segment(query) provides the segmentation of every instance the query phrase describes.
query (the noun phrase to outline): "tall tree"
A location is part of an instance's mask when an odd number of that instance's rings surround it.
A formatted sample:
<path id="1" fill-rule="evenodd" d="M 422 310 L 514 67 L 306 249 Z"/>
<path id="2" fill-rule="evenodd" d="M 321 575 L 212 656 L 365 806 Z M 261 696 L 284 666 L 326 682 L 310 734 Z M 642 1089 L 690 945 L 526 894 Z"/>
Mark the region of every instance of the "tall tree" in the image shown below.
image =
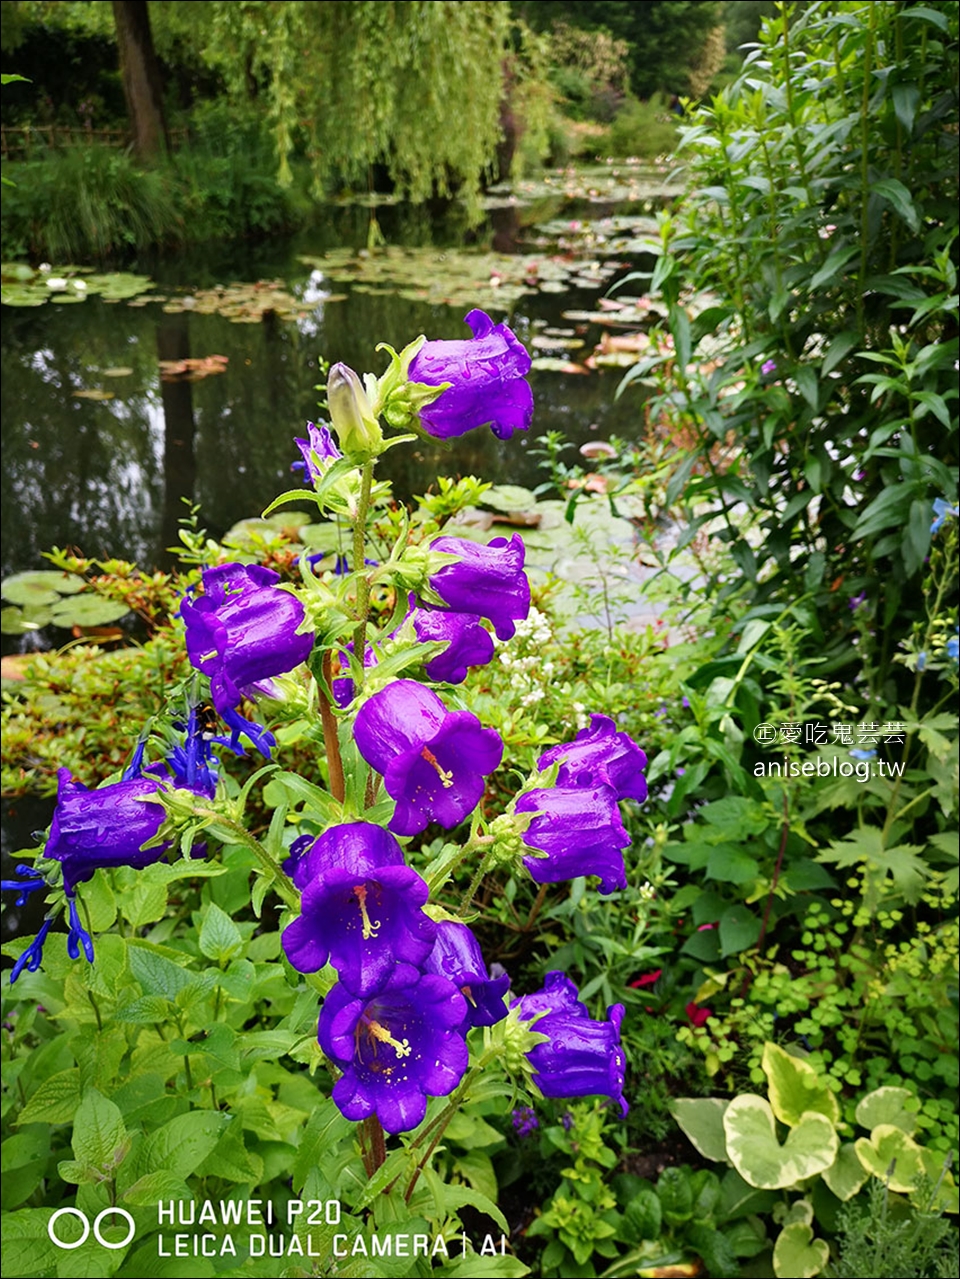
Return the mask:
<path id="1" fill-rule="evenodd" d="M 147 159 L 159 153 L 168 145 L 168 140 L 162 100 L 162 80 L 153 42 L 147 0 L 112 0 L 122 80 L 136 153 L 140 159 Z"/>

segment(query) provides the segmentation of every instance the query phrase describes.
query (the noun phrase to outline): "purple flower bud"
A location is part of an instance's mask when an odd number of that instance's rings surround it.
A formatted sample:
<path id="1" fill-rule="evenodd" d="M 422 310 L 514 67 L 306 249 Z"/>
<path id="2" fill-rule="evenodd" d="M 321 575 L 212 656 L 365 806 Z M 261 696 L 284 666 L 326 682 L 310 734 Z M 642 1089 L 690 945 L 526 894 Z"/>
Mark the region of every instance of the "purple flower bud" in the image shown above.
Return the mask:
<path id="1" fill-rule="evenodd" d="M 332 463 L 343 456 L 333 443 L 328 425 L 322 424 L 318 426 L 311 422 L 307 422 L 308 439 L 295 438 L 295 442 L 299 448 L 303 459 L 292 464 L 291 469 L 304 471 L 306 483 L 315 484 L 323 475 Z"/>
<path id="2" fill-rule="evenodd" d="M 615 791 L 608 785 L 598 785 L 589 789 L 585 787 L 559 787 L 552 789 L 537 789 L 523 794 L 517 802 L 515 812 L 537 812 L 523 838 L 525 844 L 547 853 L 545 858 L 526 856 L 524 863 L 536 883 L 553 883 L 588 875 L 600 876 L 600 891 L 603 895 L 626 887 L 625 865 L 622 851 L 630 842 L 621 820 Z"/>
<path id="3" fill-rule="evenodd" d="M 493 1025 L 507 1015 L 504 997 L 510 985 L 510 979 L 501 969 L 493 976 L 488 974 L 479 943 L 466 925 L 451 921 L 442 921 L 437 924 L 436 940 L 424 966 L 427 971 L 446 978 L 453 982 L 466 998 L 467 1008 L 463 1031 L 472 1027 Z"/>
<path id="4" fill-rule="evenodd" d="M 525 1105 L 512 1110 L 512 1125 L 519 1138 L 523 1139 L 540 1127 L 535 1111 Z"/>
<path id="5" fill-rule="evenodd" d="M 387 793 L 396 800 L 396 809 L 388 827 L 398 835 L 412 835 L 422 831 L 431 820 L 449 828 L 456 826 L 474 809 L 482 796 L 485 776 L 500 765 L 504 745 L 495 730 L 482 728 L 478 719 L 469 712 L 450 712 L 434 692 L 411 680 L 399 680 L 376 693 L 358 711 L 354 729 L 356 745 L 366 762 L 383 776 Z"/>
<path id="6" fill-rule="evenodd" d="M 51 927 L 51 920 L 45 920 L 34 939 L 16 961 L 11 972 L 10 985 L 14 983 L 25 969 L 33 973 L 40 967 L 44 943 Z"/>
<path id="7" fill-rule="evenodd" d="M 481 624 L 479 614 L 445 611 L 424 606 L 414 607 L 409 616 L 418 640 L 422 642 L 447 642 L 448 648 L 425 663 L 425 673 L 433 681 L 457 684 L 465 680 L 469 667 L 486 665 L 494 654 L 494 638 Z"/>
<path id="8" fill-rule="evenodd" d="M 395 838 L 378 826 L 360 822 L 329 828 L 297 862 L 293 881 L 303 889 L 302 914 L 283 933 L 283 947 L 292 967 L 303 973 L 318 971 L 329 960 L 336 968 L 345 989 L 357 997 L 368 997 L 384 987 L 398 962 L 422 965 L 433 947 L 437 926 L 422 910 L 430 895 L 427 885 L 415 871 L 404 864 L 403 853 Z"/>
<path id="9" fill-rule="evenodd" d="M 199 600 L 184 599 L 180 611 L 186 626 L 186 645 L 191 664 L 211 679 L 211 693 L 215 708 L 233 730 L 231 744 L 235 748 L 242 732 L 268 757 L 272 738 L 263 730 L 235 713 L 246 689 L 265 679 L 291 671 L 309 656 L 313 643 L 313 635 L 296 633 L 306 617 L 301 603 L 294 595 L 278 586 L 279 574 L 262 566 L 231 563 L 203 571 L 204 594 Z"/>
<path id="10" fill-rule="evenodd" d="M 509 640 L 515 633 L 515 622 L 527 618 L 530 605 L 530 584 L 524 571 L 525 547 L 519 533 L 508 539 L 495 537 L 486 546 L 451 536 L 440 536 L 431 543 L 429 550 L 457 555 L 460 561 L 446 565 L 430 577 L 429 584 L 448 608 L 457 612 L 478 615 L 491 621 L 500 640 Z"/>
<path id="11" fill-rule="evenodd" d="M 347 1119 L 361 1120 L 375 1113 L 387 1132 L 395 1133 L 416 1128 L 424 1118 L 428 1096 L 446 1096 L 459 1084 L 469 1061 L 465 1041 L 457 1030 L 465 1016 L 465 999 L 451 982 L 433 974 L 424 975 L 408 964 L 397 964 L 383 990 L 371 998 L 356 998 L 340 983 L 327 996 L 320 1015 L 318 1037 L 324 1053 L 344 1071 L 332 1088 L 332 1099 Z"/>
<path id="12" fill-rule="evenodd" d="M 540 772 L 560 761 L 557 785 L 561 787 L 593 787 L 599 785 L 612 786 L 618 799 L 630 798 L 643 802 L 647 797 L 647 785 L 642 771 L 647 765 L 646 755 L 626 732 L 618 732 L 614 721 L 604 714 L 592 714 L 590 727 L 579 732 L 573 742 L 552 747 L 539 757 L 538 766 Z"/>
<path id="13" fill-rule="evenodd" d="M 598 1095 L 606 1096 L 617 1102 L 625 1116 L 628 1107 L 623 1095 L 625 1060 L 620 1041 L 620 1027 L 624 1014 L 624 1005 L 617 1004 L 608 1008 L 608 1021 L 601 1022 L 590 1019 L 578 998 L 576 988 L 563 973 L 548 973 L 544 990 L 513 1002 L 520 1007 L 520 1018 L 525 1021 L 547 1010 L 533 1025 L 534 1030 L 549 1037 L 547 1042 L 537 1044 L 527 1055 L 535 1070 L 533 1080 L 545 1097 L 558 1098 Z"/>
<path id="14" fill-rule="evenodd" d="M 532 421 L 533 397 L 529 384 L 524 380 L 531 367 L 530 355 L 506 324 L 494 325 L 487 313 L 474 309 L 464 319 L 474 336 L 471 340 L 438 340 L 426 342 L 412 359 L 409 368 L 409 381 L 435 387 L 447 383 L 451 384 L 434 402 L 420 408 L 420 425 L 429 435 L 443 439 L 459 436 L 475 428 L 489 425 L 499 439 L 509 439 L 514 430 L 526 430 Z"/>

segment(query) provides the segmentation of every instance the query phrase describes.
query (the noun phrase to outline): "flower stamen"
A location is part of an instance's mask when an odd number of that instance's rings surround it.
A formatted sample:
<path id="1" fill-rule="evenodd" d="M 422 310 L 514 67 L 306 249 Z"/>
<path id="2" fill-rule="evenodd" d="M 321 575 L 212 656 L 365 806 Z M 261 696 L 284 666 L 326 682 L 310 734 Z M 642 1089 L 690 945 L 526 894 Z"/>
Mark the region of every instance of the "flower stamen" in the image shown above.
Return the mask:
<path id="1" fill-rule="evenodd" d="M 389 1029 L 375 1020 L 369 1020 L 365 1018 L 367 1036 L 373 1040 L 388 1044 L 393 1048 L 399 1058 L 412 1056 L 412 1049 L 407 1038 L 398 1040 L 390 1033 Z"/>
<path id="2" fill-rule="evenodd" d="M 357 899 L 362 919 L 362 936 L 364 940 L 378 937 L 378 932 L 382 925 L 382 921 L 371 921 L 367 911 L 366 901 L 367 895 L 366 885 L 358 885 L 352 889 Z"/>
<path id="3" fill-rule="evenodd" d="M 440 766 L 436 756 L 425 746 L 419 751 L 422 758 L 435 769 L 445 790 L 454 786 L 454 782 L 452 770 L 445 770 Z"/>

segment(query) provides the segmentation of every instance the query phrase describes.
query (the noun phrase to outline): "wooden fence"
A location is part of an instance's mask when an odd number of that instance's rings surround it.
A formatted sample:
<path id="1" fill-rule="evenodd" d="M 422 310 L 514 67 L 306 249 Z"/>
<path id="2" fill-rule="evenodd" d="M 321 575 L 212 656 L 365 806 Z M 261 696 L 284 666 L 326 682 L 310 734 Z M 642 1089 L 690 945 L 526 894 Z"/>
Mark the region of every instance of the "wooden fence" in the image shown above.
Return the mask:
<path id="1" fill-rule="evenodd" d="M 43 126 L 0 126 L 0 153 L 4 160 L 22 160 L 40 158 L 47 150 L 63 150 L 71 147 L 95 145 L 123 149 L 132 146 L 132 137 L 127 129 L 97 129 L 80 126 L 47 125 Z M 169 130 L 170 146 L 175 149 L 188 140 L 189 130 L 182 128 Z"/>

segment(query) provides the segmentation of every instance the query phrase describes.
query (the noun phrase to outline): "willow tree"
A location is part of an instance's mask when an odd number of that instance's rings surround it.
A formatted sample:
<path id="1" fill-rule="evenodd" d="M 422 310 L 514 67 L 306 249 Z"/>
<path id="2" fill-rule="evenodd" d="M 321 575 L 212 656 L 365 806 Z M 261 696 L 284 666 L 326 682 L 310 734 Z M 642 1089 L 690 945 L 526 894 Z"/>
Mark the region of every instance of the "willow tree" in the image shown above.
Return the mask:
<path id="1" fill-rule="evenodd" d="M 509 6 L 499 0 L 301 0 L 229 3 L 212 0 L 204 7 L 209 24 L 205 57 L 220 70 L 231 93 L 248 96 L 254 83 L 261 87 L 276 133 L 281 182 L 290 182 L 289 159 L 299 128 L 304 130 L 318 188 L 333 180 L 354 184 L 365 183 L 372 164 L 383 163 L 400 193 L 415 201 L 456 191 L 470 200 L 476 197 L 483 173 L 495 161 L 510 23 Z"/>

